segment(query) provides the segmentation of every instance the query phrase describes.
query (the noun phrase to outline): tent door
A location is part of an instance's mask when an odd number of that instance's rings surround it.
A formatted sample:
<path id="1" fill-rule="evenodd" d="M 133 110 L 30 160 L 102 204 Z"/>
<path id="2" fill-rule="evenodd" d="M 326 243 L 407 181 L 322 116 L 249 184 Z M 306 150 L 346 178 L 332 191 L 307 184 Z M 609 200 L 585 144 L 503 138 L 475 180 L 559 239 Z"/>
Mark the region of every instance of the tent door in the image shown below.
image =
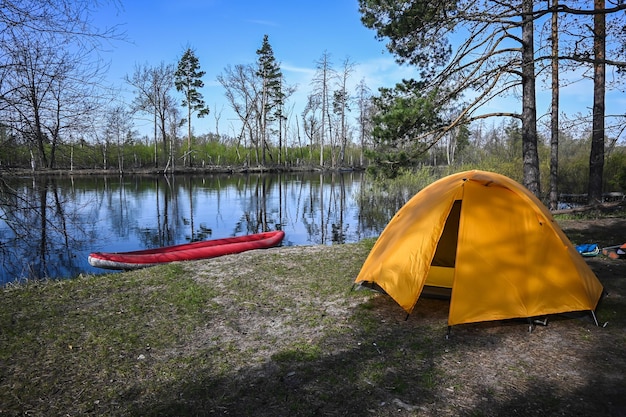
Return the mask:
<path id="1" fill-rule="evenodd" d="M 454 275 L 458 237 L 461 209 L 461 200 L 456 200 L 453 204 L 447 218 L 432 261 L 428 276 L 425 282 L 424 295 L 448 297 L 450 296 Z"/>

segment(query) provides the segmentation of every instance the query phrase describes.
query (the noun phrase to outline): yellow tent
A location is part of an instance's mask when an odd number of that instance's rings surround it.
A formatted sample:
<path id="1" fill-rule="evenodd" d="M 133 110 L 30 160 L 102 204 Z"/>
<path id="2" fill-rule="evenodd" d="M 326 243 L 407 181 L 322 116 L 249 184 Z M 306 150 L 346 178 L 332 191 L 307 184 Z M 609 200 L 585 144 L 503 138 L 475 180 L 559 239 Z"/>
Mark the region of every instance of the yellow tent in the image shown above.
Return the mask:
<path id="1" fill-rule="evenodd" d="M 410 315 L 425 286 L 451 289 L 448 325 L 483 321 L 533 317 L 573 311 L 594 311 L 604 289 L 600 282 L 554 220 L 545 206 L 523 186 L 503 175 L 482 171 L 468 171 L 455 174 L 437 181 L 420 191 L 396 213 L 374 245 L 355 282 L 370 287 L 380 287 Z"/>

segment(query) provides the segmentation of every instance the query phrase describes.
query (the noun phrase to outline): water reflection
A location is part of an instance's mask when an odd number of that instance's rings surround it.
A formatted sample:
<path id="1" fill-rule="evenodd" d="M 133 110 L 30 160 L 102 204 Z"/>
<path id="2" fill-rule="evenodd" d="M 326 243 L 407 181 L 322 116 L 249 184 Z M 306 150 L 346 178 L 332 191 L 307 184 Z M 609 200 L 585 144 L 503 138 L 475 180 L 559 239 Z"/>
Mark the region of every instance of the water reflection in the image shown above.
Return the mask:
<path id="1" fill-rule="evenodd" d="M 80 270 L 80 261 L 77 257 L 76 248 L 81 246 L 84 241 L 94 241 L 93 229 L 85 226 L 95 222 L 98 213 L 95 209 L 77 202 L 75 189 L 68 187 L 60 187 L 54 178 L 38 177 L 33 179 L 14 182 L 0 182 L 0 194 L 1 210 L 0 239 L 1 269 L 0 282 L 7 282 L 23 277 L 38 278 L 52 276 L 65 276 L 69 273 Z"/>
<path id="2" fill-rule="evenodd" d="M 390 204 L 372 200 L 364 191 L 366 185 L 363 175 L 358 173 L 324 174 L 286 174 L 175 176 L 70 177 L 0 178 L 0 253 L 2 257 L 0 284 L 23 278 L 69 277 L 84 273 L 103 273 L 87 264 L 87 255 L 93 251 L 123 251 L 280 229 L 287 233 L 283 245 L 340 244 L 378 235 L 403 202 L 387 199 Z"/>

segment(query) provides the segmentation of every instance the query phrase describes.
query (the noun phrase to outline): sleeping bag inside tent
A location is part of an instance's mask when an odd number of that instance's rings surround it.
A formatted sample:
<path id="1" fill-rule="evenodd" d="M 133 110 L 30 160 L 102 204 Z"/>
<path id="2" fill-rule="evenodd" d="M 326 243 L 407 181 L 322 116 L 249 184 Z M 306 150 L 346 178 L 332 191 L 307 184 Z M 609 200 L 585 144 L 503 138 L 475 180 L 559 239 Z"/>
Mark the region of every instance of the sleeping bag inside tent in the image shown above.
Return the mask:
<path id="1" fill-rule="evenodd" d="M 447 289 L 450 295 L 449 325 L 516 318 L 527 318 L 574 311 L 594 311 L 603 291 L 602 285 L 542 203 L 522 185 L 500 174 L 476 170 L 454 174 L 434 182 L 416 194 L 393 217 L 377 240 L 355 281 L 365 286 L 381 288 L 410 315 L 424 287 Z"/>

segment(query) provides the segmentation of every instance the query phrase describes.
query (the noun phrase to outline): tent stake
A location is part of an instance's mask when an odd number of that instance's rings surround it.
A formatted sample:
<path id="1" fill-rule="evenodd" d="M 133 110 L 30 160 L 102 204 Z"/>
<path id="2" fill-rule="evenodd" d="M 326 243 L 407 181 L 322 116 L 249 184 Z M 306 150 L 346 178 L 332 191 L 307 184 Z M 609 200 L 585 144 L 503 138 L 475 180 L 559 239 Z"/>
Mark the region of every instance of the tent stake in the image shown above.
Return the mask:
<path id="1" fill-rule="evenodd" d="M 591 314 L 596 326 L 599 327 L 599 324 L 596 316 L 594 311 L 592 310 L 590 310 Z"/>
<path id="2" fill-rule="evenodd" d="M 450 336 L 451 332 L 451 326 L 448 326 L 447 328 L 446 337 L 445 335 L 446 340 L 448 340 Z"/>

